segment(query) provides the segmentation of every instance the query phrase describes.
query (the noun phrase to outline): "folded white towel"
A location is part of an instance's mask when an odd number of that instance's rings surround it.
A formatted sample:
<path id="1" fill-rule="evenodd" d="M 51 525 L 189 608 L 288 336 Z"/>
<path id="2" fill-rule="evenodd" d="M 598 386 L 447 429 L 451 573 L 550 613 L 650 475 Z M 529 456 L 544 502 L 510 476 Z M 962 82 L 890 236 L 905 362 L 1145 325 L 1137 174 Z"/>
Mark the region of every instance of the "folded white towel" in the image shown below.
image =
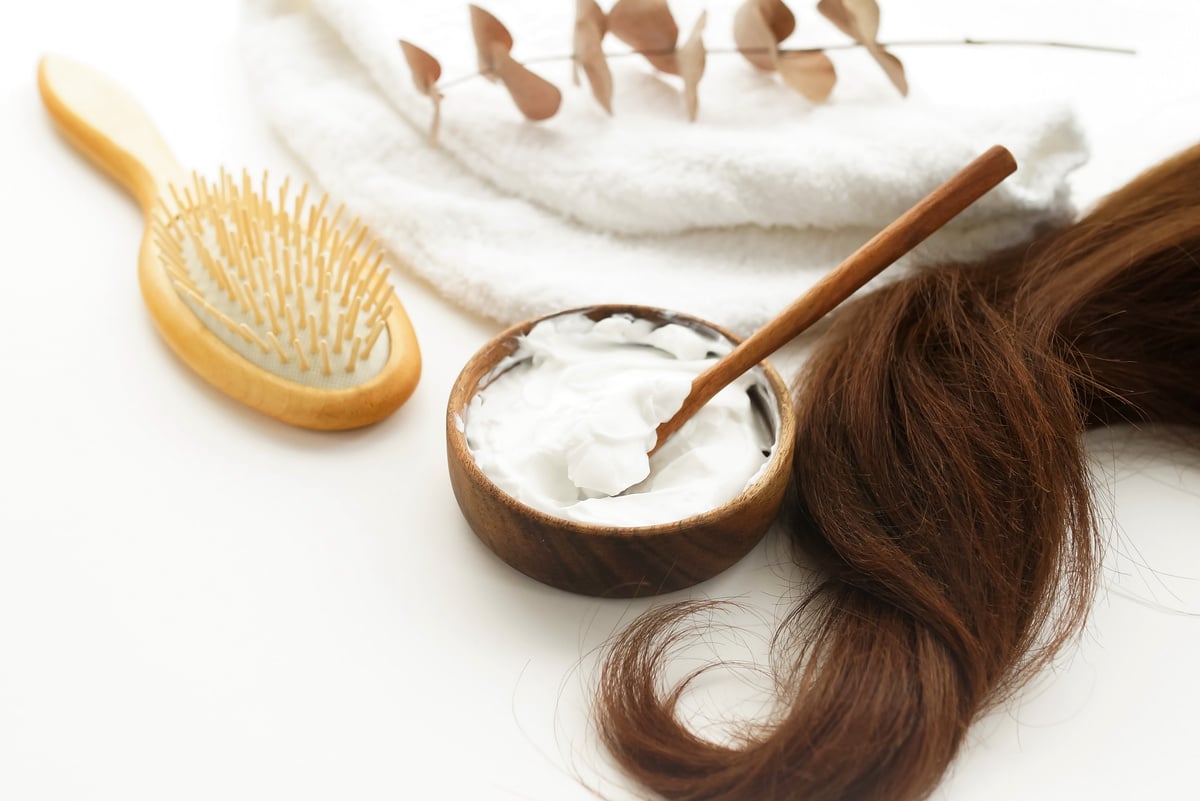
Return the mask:
<path id="1" fill-rule="evenodd" d="M 828 268 L 990 144 L 1003 143 L 1015 153 L 1021 170 L 921 248 L 922 259 L 968 259 L 1025 237 L 1038 224 L 1068 212 L 1064 177 L 1084 160 L 1083 140 L 1069 110 L 1054 104 L 991 108 L 900 98 L 882 76 L 866 69 L 844 75 L 832 101 L 817 108 L 733 55 L 710 56 L 698 122 L 688 124 L 674 79 L 655 74 L 637 58 L 613 59 L 616 116 L 607 117 L 586 90 L 570 86 L 568 62 L 538 68 L 565 91 L 560 114 L 543 124 L 524 122 L 503 89 L 480 79 L 451 87 L 444 102 L 439 148 L 426 143 L 431 104 L 413 88 L 397 39 L 407 38 L 440 58 L 446 80 L 474 71 L 475 54 L 465 5 L 384 0 L 314 0 L 296 7 L 284 0 L 247 0 L 243 42 L 248 69 L 269 120 L 327 189 L 367 222 L 389 247 L 453 301 L 505 323 L 571 306 L 602 302 L 646 303 L 691 312 L 748 333 L 814 282 Z M 486 6 L 513 31 L 518 60 L 569 52 L 574 3 L 492 0 Z M 734 0 L 708 0 L 710 48 L 729 47 Z M 626 49 L 609 37 L 608 50 Z"/>

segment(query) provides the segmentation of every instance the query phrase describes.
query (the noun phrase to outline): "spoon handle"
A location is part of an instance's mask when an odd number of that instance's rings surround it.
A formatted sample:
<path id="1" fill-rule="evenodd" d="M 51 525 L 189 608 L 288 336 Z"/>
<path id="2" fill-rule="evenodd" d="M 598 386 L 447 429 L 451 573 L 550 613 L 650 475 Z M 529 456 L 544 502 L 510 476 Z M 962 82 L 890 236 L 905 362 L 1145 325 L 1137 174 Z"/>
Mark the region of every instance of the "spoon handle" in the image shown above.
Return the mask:
<path id="1" fill-rule="evenodd" d="M 1017 167 L 1014 157 L 1006 148 L 996 145 L 978 157 L 873 237 L 781 313 L 694 379 L 691 390 L 680 409 L 656 429 L 657 439 L 651 455 L 691 417 L 723 388 L 812 325 L 883 270 L 901 257 L 1015 171 Z"/>

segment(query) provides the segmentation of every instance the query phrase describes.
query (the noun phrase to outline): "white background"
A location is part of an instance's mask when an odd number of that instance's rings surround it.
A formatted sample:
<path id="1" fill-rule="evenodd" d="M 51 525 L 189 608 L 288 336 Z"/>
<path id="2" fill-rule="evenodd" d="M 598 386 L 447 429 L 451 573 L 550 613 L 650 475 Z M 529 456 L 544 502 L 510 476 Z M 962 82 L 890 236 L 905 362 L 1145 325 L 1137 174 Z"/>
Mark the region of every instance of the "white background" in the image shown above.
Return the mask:
<path id="1" fill-rule="evenodd" d="M 394 278 L 424 347 L 425 372 L 415 396 L 394 417 L 368 430 L 332 436 L 291 429 L 233 403 L 190 374 L 158 339 L 141 304 L 134 273 L 142 219 L 131 200 L 72 151 L 51 127 L 34 90 L 35 59 L 45 50 L 61 51 L 102 68 L 141 98 L 184 164 L 209 173 L 221 164 L 305 175 L 258 118 L 236 56 L 237 3 L 89 2 L 5 3 L 0 29 L 0 224 L 5 244 L 0 295 L 0 339 L 6 350 L 0 397 L 0 799 L 334 799 L 461 798 L 567 801 L 591 797 L 584 782 L 621 797 L 623 783 L 597 748 L 585 722 L 594 649 L 648 602 L 597 601 L 544 588 L 507 568 L 481 546 L 462 522 L 446 479 L 442 415 L 452 378 L 497 326 L 468 317 L 402 273 Z M 1108 551 L 1104 588 L 1083 639 L 1050 675 L 976 726 L 939 799 L 1199 799 L 1200 471 L 1195 454 L 1122 433 L 1091 439 Z M 1200 14 L 1194 3 L 967 3 L 951 18 L 919 18 L 923 4 L 896 2 L 884 10 L 931 34 L 1037 36 L 1136 44 L 1144 53 L 1135 60 L 1062 52 L 957 50 L 907 59 L 915 86 L 924 70 L 961 71 L 964 79 L 1041 90 L 1046 81 L 1076 88 L 1096 156 L 1074 181 L 1084 202 L 1200 136 L 1199 66 L 1191 54 Z M 692 594 L 742 599 L 770 622 L 782 583 L 783 545 L 773 536 L 739 565 Z"/>

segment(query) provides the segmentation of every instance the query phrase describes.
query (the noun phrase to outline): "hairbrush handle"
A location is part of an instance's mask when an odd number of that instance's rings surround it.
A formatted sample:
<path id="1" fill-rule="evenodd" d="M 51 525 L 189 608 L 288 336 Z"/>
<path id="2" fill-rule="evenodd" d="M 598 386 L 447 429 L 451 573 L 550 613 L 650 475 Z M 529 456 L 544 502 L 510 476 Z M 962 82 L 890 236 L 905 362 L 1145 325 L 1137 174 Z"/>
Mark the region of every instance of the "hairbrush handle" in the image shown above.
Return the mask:
<path id="1" fill-rule="evenodd" d="M 681 408 L 669 419 L 658 426 L 656 443 L 650 453 L 657 451 L 667 439 L 723 388 L 812 325 L 874 277 L 997 185 L 1017 169 L 1016 160 L 1006 148 L 996 145 L 978 157 L 877 234 L 811 288 L 808 292 L 697 377 Z"/>
<path id="2" fill-rule="evenodd" d="M 132 193 L 146 213 L 152 208 L 168 183 L 182 184 L 188 176 L 170 151 L 146 112 L 123 88 L 101 73 L 63 56 L 46 54 L 39 62 L 37 80 L 43 102 L 58 127 L 75 146 Z"/>

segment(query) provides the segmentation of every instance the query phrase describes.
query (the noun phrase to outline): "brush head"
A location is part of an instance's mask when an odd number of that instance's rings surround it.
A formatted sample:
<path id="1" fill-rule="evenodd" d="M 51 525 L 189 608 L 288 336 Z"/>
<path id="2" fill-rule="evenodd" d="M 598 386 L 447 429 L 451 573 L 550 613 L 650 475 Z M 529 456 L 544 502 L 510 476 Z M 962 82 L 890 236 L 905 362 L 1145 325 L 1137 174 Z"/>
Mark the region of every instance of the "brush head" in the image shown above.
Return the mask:
<path id="1" fill-rule="evenodd" d="M 329 219 L 323 215 L 329 197 L 306 207 L 307 184 L 295 198 L 289 198 L 287 181 L 279 188 L 275 204 L 268 193 L 266 174 L 257 189 L 246 172 L 239 183 L 223 172 L 218 182 L 209 184 L 195 175 L 191 187 L 171 188 L 176 214 L 165 208 L 155 217 L 154 228 L 160 263 L 181 299 L 214 335 L 245 359 L 283 379 L 322 389 L 341 389 L 356 386 L 376 376 L 387 362 L 390 344 L 386 321 L 394 295 L 377 241 L 364 245 L 368 231 L 357 218 L 344 230 L 338 227 L 342 208 Z"/>
<path id="2" fill-rule="evenodd" d="M 290 194 L 288 180 L 272 192 L 266 173 L 256 182 L 244 171 L 238 180 L 223 171 L 213 183 L 194 175 L 188 185 L 169 185 L 151 215 L 141 272 L 143 291 L 158 326 L 174 349 L 205 378 L 229 394 L 284 421 L 311 428 L 348 428 L 376 421 L 398 407 L 410 394 L 419 375 L 419 352 L 407 318 L 390 285 L 383 252 L 359 219 L 342 224 L 342 207 L 327 215 L 328 196 L 309 204 L 307 184 Z"/>

